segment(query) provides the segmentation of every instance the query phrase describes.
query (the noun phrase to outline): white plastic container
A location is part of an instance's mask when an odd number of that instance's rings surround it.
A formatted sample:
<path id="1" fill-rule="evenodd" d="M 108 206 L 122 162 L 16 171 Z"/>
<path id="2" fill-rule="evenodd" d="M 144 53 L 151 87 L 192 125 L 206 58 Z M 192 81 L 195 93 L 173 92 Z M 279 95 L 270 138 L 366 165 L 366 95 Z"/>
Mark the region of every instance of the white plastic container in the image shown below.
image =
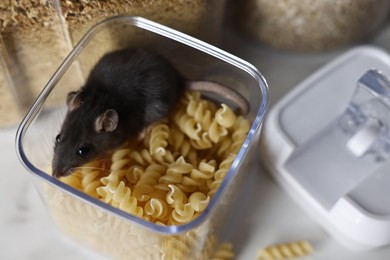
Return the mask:
<path id="1" fill-rule="evenodd" d="M 271 110 L 265 123 L 261 140 L 261 155 L 264 163 L 282 186 L 307 212 L 337 239 L 346 245 L 356 249 L 370 249 L 390 244 L 390 165 L 387 154 L 389 151 L 387 146 L 389 105 L 387 101 L 390 93 L 390 83 L 386 75 L 390 76 L 390 57 L 385 51 L 371 47 L 360 47 L 351 50 L 323 67 L 301 83 L 277 103 Z"/>

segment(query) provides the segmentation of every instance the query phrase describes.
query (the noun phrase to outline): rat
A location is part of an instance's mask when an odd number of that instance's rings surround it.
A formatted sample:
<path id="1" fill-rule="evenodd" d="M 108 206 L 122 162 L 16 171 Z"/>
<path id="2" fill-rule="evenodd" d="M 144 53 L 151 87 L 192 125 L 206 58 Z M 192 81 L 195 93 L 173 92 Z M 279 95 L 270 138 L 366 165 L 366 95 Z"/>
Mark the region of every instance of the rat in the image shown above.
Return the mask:
<path id="1" fill-rule="evenodd" d="M 54 153 L 52 164 L 52 175 L 57 178 L 69 175 L 76 168 L 99 157 L 109 151 L 119 147 L 126 141 L 139 135 L 153 123 L 166 118 L 179 101 L 185 89 L 211 92 L 231 100 L 237 104 L 243 113 L 248 112 L 248 105 L 243 97 L 235 91 L 218 84 L 206 81 L 187 82 L 166 58 L 160 55 L 142 48 L 128 48 L 105 54 L 96 64 L 91 71 L 84 85 L 77 91 L 69 92 L 66 99 L 67 112 L 59 133 L 55 138 Z"/>

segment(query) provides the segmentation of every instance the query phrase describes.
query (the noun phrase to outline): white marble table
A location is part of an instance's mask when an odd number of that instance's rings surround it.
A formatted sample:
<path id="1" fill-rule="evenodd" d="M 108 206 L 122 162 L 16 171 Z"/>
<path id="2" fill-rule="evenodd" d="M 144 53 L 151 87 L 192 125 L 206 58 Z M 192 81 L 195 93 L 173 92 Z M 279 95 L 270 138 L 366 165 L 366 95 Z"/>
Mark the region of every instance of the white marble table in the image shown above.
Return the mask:
<path id="1" fill-rule="evenodd" d="M 305 238 L 313 242 L 316 252 L 309 258 L 318 260 L 333 259 L 353 260 L 365 259 L 390 259 L 390 247 L 368 252 L 355 252 L 341 246 L 333 239 L 300 208 L 296 205 L 259 165 L 254 165 L 253 170 L 248 173 L 248 182 L 244 185 L 249 185 L 241 196 L 245 199 L 245 203 L 241 203 L 231 223 L 227 225 L 226 238 L 233 243 L 239 259 L 256 259 L 256 253 L 257 249 L 275 241 L 290 241 Z M 57 230 L 51 221 L 49 216 L 33 185 L 31 177 L 18 161 L 14 149 L 14 139 L 16 128 L 0 129 L 0 157 L 2 168 L 0 175 L 0 259 L 5 260 L 19 259 L 23 260 L 34 259 L 48 260 L 53 259 L 104 259 L 83 249 L 69 241 Z M 321 66 L 345 50 L 340 50 L 328 53 L 300 55 L 273 51 L 256 45 L 241 39 L 234 34 L 228 33 L 225 39 L 225 49 L 247 60 L 257 66 L 266 78 L 270 86 L 271 105 L 290 89 Z M 368 43 L 390 50 L 390 27 L 384 29 Z"/>

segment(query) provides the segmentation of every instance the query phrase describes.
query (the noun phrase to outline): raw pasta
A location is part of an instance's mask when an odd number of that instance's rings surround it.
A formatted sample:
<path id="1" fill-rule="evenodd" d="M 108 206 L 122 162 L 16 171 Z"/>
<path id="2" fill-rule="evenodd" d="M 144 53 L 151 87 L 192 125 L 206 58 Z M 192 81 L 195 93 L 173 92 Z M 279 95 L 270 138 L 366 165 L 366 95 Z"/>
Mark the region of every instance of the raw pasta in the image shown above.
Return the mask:
<path id="1" fill-rule="evenodd" d="M 289 259 L 293 258 L 307 255 L 313 252 L 315 250 L 314 249 L 311 244 L 307 241 L 305 240 L 301 240 L 303 241 L 297 241 L 288 243 L 272 245 L 262 249 L 258 251 L 258 260 L 272 260 Z"/>
<path id="2" fill-rule="evenodd" d="M 214 260 L 223 260 L 234 259 L 234 253 L 232 249 L 233 247 L 231 243 L 222 243 L 216 251 L 211 259 Z"/>
<path id="3" fill-rule="evenodd" d="M 208 205 L 210 201 L 210 196 L 206 196 L 204 193 L 200 192 L 195 192 L 191 194 L 188 200 L 189 200 L 189 203 L 193 210 L 197 212 L 201 212 L 205 210 Z"/>
<path id="4" fill-rule="evenodd" d="M 161 123 L 156 125 L 152 128 L 150 135 L 149 142 L 150 151 L 151 155 L 157 154 L 164 155 L 166 154 L 166 148 L 168 144 L 169 132 L 169 127 L 165 124 Z"/>
<path id="5" fill-rule="evenodd" d="M 250 128 L 250 124 L 249 124 L 248 120 L 247 120 L 241 116 L 239 116 L 235 122 L 233 126 L 234 131 L 232 135 L 232 139 L 233 143 L 232 142 L 231 152 L 236 153 L 239 151 L 245 139 Z"/>
<path id="6" fill-rule="evenodd" d="M 176 110 L 166 121 L 155 124 L 146 133 L 142 141 L 130 142 L 113 152 L 107 160 L 94 162 L 79 168 L 73 175 L 60 179 L 66 183 L 106 203 L 123 211 L 159 225 L 182 225 L 190 222 L 205 211 L 229 170 L 249 130 L 249 121 L 240 116 L 236 116 L 228 106 L 223 104 L 219 107 L 211 101 L 202 99 L 199 92 L 186 92 Z M 144 238 L 145 233 L 141 229 L 134 231 L 134 225 L 125 224 L 111 216 L 109 222 L 101 223 L 96 219 L 98 227 L 111 228 L 105 236 L 104 241 L 109 239 L 122 243 L 111 237 L 117 233 L 119 237 L 132 240 L 120 246 L 116 244 L 106 250 L 118 249 L 117 255 L 129 254 L 140 259 L 145 255 L 150 259 L 185 259 L 191 256 L 195 259 L 210 259 L 217 244 L 215 236 L 208 234 L 210 226 L 193 230 L 180 235 L 168 236 L 161 240 L 148 242 L 152 238 Z M 229 245 L 223 244 L 212 259 L 230 259 L 234 256 Z M 198 252 L 198 256 L 193 257 L 194 252 Z M 92 217 L 95 212 L 88 212 Z M 86 209 L 77 209 L 83 212 Z M 130 234 L 135 234 L 134 238 Z"/>
<path id="7" fill-rule="evenodd" d="M 208 196 L 213 196 L 217 191 L 220 185 L 224 179 L 230 168 L 230 167 L 234 160 L 236 155 L 231 153 L 221 162 L 218 169 L 215 173 L 213 179 L 207 181 L 207 182 L 209 189 Z"/>

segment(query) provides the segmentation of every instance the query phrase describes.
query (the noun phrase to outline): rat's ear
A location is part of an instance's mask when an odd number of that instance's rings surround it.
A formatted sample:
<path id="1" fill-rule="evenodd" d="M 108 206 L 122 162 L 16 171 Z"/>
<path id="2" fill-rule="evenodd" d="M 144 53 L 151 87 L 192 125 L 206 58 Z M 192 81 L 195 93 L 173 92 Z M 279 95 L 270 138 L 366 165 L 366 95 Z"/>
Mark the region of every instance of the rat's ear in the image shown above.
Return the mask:
<path id="1" fill-rule="evenodd" d="M 82 92 L 78 91 L 71 91 L 73 92 L 69 92 L 66 99 L 66 103 L 68 107 L 69 111 L 72 111 L 76 109 L 80 106 L 82 102 L 80 93 Z"/>
<path id="2" fill-rule="evenodd" d="M 119 118 L 117 113 L 115 110 L 111 109 L 107 109 L 104 113 L 105 114 L 100 115 L 96 118 L 95 125 L 95 131 L 99 133 L 107 132 L 111 132 L 115 130 L 117 127 Z"/>

